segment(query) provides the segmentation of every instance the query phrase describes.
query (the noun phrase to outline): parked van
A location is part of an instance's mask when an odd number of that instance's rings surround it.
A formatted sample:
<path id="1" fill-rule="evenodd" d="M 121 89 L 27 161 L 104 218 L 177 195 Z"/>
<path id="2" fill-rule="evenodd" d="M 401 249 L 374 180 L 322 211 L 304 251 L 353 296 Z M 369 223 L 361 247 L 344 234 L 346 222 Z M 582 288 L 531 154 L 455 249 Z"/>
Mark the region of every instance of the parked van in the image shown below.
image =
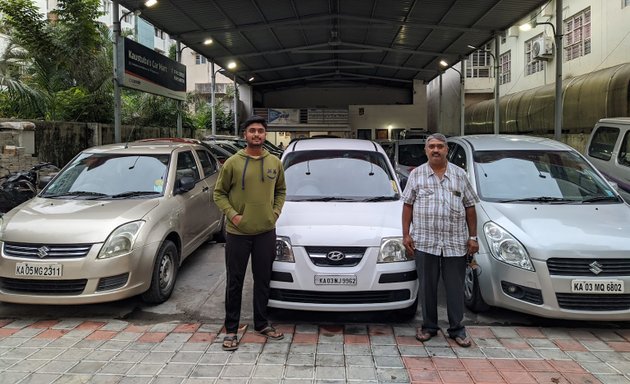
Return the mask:
<path id="1" fill-rule="evenodd" d="M 595 166 L 601 172 L 610 180 L 614 182 L 619 186 L 618 190 L 626 202 L 630 203 L 630 117 L 622 117 L 620 118 L 606 118 L 600 119 L 593 129 L 586 147 L 586 156 Z"/>

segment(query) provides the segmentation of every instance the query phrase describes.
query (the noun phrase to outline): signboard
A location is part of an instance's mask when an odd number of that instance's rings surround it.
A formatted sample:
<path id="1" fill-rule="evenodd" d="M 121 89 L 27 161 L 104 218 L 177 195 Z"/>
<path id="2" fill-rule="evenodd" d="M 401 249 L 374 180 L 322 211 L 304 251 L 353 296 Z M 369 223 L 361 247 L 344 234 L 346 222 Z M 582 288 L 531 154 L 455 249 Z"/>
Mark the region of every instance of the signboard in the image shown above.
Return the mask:
<path id="1" fill-rule="evenodd" d="M 176 62 L 128 38 L 124 38 L 123 53 L 124 72 L 123 77 L 122 86 L 179 100 L 185 100 L 186 94 L 186 67 L 182 64 Z"/>
<path id="2" fill-rule="evenodd" d="M 294 125 L 300 123 L 300 109 L 268 109 L 268 125 Z"/>

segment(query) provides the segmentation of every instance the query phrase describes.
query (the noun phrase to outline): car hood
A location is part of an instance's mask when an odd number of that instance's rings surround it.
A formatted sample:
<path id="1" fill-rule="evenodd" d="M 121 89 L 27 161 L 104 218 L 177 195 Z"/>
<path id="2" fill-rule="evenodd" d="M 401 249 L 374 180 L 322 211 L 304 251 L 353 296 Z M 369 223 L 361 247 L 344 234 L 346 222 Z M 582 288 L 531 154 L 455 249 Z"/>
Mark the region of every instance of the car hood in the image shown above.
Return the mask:
<path id="1" fill-rule="evenodd" d="M 92 200 L 69 200 L 38 198 L 36 197 L 3 217 L 2 240 L 13 242 L 44 243 L 91 243 L 104 242 L 111 232 L 117 227 L 125 223 L 137 220 L 142 218 L 159 204 L 159 199 Z"/>
<path id="2" fill-rule="evenodd" d="M 481 205 L 488 219 L 495 222 L 515 236 L 528 250 L 531 256 L 538 259 L 545 259 L 549 257 L 627 257 L 627 251 L 630 251 L 630 207 L 624 204 L 589 204 L 573 205 L 541 204 L 511 204 L 482 202 Z M 484 230 L 479 227 L 479 235 Z"/>
<path id="3" fill-rule="evenodd" d="M 374 202 L 295 202 L 287 201 L 284 206 L 280 217 L 277 223 L 277 235 L 290 237 L 292 245 L 297 246 L 317 245 L 370 246 L 380 246 L 381 237 L 402 237 L 401 221 L 402 209 L 402 200 L 396 201 Z"/>

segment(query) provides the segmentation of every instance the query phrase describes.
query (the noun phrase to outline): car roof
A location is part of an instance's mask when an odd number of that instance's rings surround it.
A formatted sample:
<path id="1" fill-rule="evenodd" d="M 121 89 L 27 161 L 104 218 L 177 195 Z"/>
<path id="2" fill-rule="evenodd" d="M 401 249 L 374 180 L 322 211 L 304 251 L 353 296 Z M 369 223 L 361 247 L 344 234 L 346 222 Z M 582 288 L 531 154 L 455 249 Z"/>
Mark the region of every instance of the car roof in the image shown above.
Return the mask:
<path id="1" fill-rule="evenodd" d="M 370 140 L 338 138 L 310 138 L 307 140 L 296 140 L 289 144 L 285 150 L 285 153 L 297 151 L 316 150 L 339 150 L 337 149 L 348 150 L 377 151 L 381 152 L 382 148 L 377 143 Z"/>
<path id="2" fill-rule="evenodd" d="M 424 144 L 426 143 L 426 139 L 424 138 L 414 138 L 412 139 L 404 139 L 396 141 L 397 144 L 398 142 L 398 145 L 407 144 Z"/>
<path id="3" fill-rule="evenodd" d="M 118 143 L 92 147 L 85 150 L 82 152 L 93 153 L 126 153 L 169 154 L 176 149 L 183 147 L 194 147 L 203 148 L 202 144 L 197 144 L 192 142 L 172 141 L 167 139 L 163 140 L 154 139 L 156 140 L 149 140 L 124 143 Z"/>
<path id="4" fill-rule="evenodd" d="M 520 135 L 500 135 L 489 134 L 485 135 L 477 135 L 459 136 L 447 138 L 447 142 L 461 140 L 469 143 L 474 151 L 501 150 L 572 150 L 573 148 L 565 144 L 549 138 Z"/>
<path id="5" fill-rule="evenodd" d="M 616 117 L 614 118 L 603 118 L 598 121 L 598 123 L 619 124 L 630 124 L 630 117 Z"/>

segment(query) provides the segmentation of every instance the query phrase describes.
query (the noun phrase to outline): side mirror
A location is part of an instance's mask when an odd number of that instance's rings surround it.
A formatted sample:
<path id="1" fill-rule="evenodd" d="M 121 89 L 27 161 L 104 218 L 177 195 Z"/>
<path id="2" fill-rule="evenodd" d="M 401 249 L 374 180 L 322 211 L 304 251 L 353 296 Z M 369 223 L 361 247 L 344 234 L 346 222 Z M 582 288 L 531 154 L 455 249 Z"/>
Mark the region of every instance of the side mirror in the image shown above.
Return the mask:
<path id="1" fill-rule="evenodd" d="M 177 192 L 179 193 L 183 193 L 187 192 L 191 190 L 195 187 L 196 183 L 195 179 L 193 177 L 189 176 L 185 176 L 178 180 Z"/>

